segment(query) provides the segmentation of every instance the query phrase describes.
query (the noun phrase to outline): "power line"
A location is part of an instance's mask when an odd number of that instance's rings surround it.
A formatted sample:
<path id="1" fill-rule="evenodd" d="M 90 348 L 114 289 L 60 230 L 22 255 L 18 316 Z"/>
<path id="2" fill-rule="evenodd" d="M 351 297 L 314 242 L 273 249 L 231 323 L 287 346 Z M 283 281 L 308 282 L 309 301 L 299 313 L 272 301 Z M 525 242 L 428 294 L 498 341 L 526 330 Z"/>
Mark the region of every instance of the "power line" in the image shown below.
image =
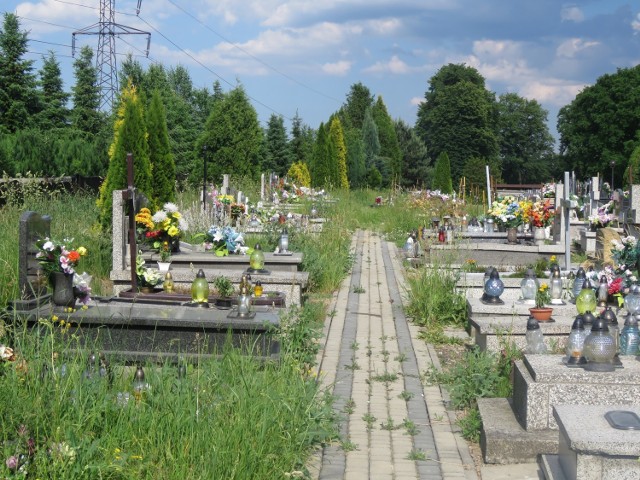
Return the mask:
<path id="1" fill-rule="evenodd" d="M 174 42 L 148 22 L 143 18 L 144 17 L 139 16 L 137 17 L 141 20 L 157 33 L 179 50 L 199 65 L 220 79 L 231 87 L 236 87 L 234 85 L 219 74 L 201 62 L 196 58 Z M 283 117 L 292 122 L 292 119 L 248 94 L 247 93 L 247 97 L 262 106 L 276 114 Z"/>
<path id="2" fill-rule="evenodd" d="M 172 0 L 166 0 L 171 4 L 195 21 L 227 43 L 276 73 L 306 89 L 311 91 L 328 99 L 341 103 L 341 101 L 318 90 L 294 78 L 262 60 L 214 30 L 195 16 L 177 4 Z"/>

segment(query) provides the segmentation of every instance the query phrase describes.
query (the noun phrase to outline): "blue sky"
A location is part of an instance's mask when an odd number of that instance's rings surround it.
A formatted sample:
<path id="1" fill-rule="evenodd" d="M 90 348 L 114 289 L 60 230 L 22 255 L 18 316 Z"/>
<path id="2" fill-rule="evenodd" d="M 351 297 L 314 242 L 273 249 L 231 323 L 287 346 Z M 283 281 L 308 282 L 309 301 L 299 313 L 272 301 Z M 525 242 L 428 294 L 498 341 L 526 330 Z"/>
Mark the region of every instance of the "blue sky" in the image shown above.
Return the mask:
<path id="1" fill-rule="evenodd" d="M 252 99 L 263 126 L 273 112 L 291 120 L 297 110 L 303 121 L 315 129 L 343 104 L 351 85 L 361 81 L 375 95 L 381 95 L 391 115 L 413 125 L 430 78 L 446 63 L 463 63 L 475 67 L 485 77 L 487 88 L 498 94 L 512 92 L 537 101 L 549 112 L 549 126 L 554 136 L 558 109 L 571 102 L 585 86 L 593 84 L 601 75 L 640 64 L 640 2 L 636 0 L 580 0 L 568 3 L 556 0 L 239 0 L 142 0 L 139 17 L 135 15 L 137 0 L 115 0 L 116 23 L 151 32 L 151 46 L 148 60 L 141 56 L 146 44 L 143 38 L 123 37 L 116 41 L 117 60 L 130 51 L 145 65 L 153 60 L 167 66 L 182 65 L 189 69 L 195 87 L 210 87 L 217 78 L 226 91 L 240 82 Z M 36 60 L 36 69 L 40 68 L 42 54 L 53 49 L 60 60 L 67 91 L 72 85 L 71 33 L 98 22 L 100 0 L 55 0 L 25 1 L 2 0 L 3 10 L 19 14 L 23 29 L 30 32 L 29 58 Z M 77 36 L 77 45 L 97 45 L 95 36 Z"/>

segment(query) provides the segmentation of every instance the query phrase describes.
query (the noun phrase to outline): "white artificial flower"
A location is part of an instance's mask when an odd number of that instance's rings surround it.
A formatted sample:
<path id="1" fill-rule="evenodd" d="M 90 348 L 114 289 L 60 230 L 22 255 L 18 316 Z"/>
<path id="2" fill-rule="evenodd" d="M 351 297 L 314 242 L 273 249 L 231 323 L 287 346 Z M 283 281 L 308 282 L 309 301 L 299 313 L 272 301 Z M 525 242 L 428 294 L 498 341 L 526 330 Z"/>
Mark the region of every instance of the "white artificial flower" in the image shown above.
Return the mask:
<path id="1" fill-rule="evenodd" d="M 165 212 L 170 213 L 174 213 L 178 211 L 178 208 L 176 204 L 169 202 L 168 202 L 164 204 L 163 209 Z"/>
<path id="2" fill-rule="evenodd" d="M 152 216 L 152 221 L 155 223 L 161 223 L 165 221 L 168 217 L 166 212 L 162 210 L 161 210 L 157 212 Z"/>

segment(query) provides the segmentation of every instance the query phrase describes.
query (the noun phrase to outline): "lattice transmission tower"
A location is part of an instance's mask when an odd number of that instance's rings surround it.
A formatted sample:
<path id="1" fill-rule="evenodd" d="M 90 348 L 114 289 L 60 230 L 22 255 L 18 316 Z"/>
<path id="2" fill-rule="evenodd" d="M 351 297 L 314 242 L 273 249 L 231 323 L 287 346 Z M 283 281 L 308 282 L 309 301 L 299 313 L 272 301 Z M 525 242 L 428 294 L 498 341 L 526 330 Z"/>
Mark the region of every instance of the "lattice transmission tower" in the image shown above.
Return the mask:
<path id="1" fill-rule="evenodd" d="M 150 33 L 131 27 L 115 23 L 115 0 L 100 0 L 100 18 L 99 22 L 74 32 L 72 36 L 72 53 L 75 54 L 75 43 L 77 35 L 98 35 L 98 44 L 96 54 L 96 69 L 98 73 L 98 85 L 100 89 L 100 110 L 111 109 L 118 89 L 118 81 L 116 55 L 116 37 L 123 35 L 146 35 L 147 43 L 145 55 L 148 56 L 150 45 Z M 142 0 L 138 0 L 136 14 L 140 12 Z"/>

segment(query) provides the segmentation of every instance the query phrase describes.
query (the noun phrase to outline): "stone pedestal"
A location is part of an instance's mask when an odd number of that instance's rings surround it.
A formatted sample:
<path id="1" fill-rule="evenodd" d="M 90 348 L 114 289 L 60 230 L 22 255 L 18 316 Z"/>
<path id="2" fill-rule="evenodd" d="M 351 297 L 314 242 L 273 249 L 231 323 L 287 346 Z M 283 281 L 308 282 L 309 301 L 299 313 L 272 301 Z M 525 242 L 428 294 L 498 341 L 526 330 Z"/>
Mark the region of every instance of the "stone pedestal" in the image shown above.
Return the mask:
<path id="1" fill-rule="evenodd" d="M 580 240 L 581 250 L 585 253 L 591 255 L 595 255 L 596 249 L 596 231 L 591 231 L 587 229 L 580 230 Z"/>
<path id="2" fill-rule="evenodd" d="M 514 391 L 513 395 L 515 412 L 526 431 L 552 429 L 559 429 L 553 413 L 553 406 L 567 404 L 583 406 L 590 405 L 640 405 L 640 363 L 634 357 L 622 356 L 621 359 L 624 367 L 609 373 L 590 372 L 580 368 L 569 368 L 562 363 L 562 355 L 526 355 L 522 361 L 516 362 L 514 376 Z"/>
<path id="3" fill-rule="evenodd" d="M 503 347 L 503 342 L 509 342 L 521 349 L 526 348 L 526 323 L 530 314 L 529 309 L 534 305 L 526 304 L 518 300 L 520 293 L 520 288 L 505 288 L 505 293 L 500 297 L 505 301 L 505 305 L 485 305 L 480 300 L 480 289 L 476 293 L 476 298 L 468 298 L 469 312 L 469 323 L 472 337 L 481 350 L 500 352 Z M 565 345 L 573 322 L 577 313 L 574 305 L 568 302 L 563 305 L 553 305 L 552 322 L 540 322 L 540 327 L 544 336 L 546 345 L 551 350 Z M 506 279 L 513 281 L 518 280 L 518 286 L 521 279 Z"/>
<path id="4" fill-rule="evenodd" d="M 72 326 L 66 335 L 76 335 L 80 345 L 86 348 L 98 349 L 111 359 L 124 362 L 176 360 L 180 357 L 187 359 L 204 356 L 208 357 L 221 354 L 228 343 L 245 353 L 265 358 L 275 358 L 279 356 L 280 344 L 272 332 L 279 327 L 279 311 L 270 307 L 255 307 L 256 315 L 251 318 L 229 318 L 230 311 L 214 308 L 190 307 L 181 305 L 136 303 L 136 299 L 114 301 L 109 298 L 94 298 L 86 310 L 78 310 L 72 313 L 66 312 L 62 308 L 47 304 L 32 309 L 14 312 L 16 317 L 26 322 L 27 328 L 39 329 L 39 319 L 55 315 Z"/>
<path id="5" fill-rule="evenodd" d="M 623 480 L 640 478 L 640 431 L 614 429 L 605 418 L 605 414 L 613 410 L 631 411 L 640 416 L 640 407 L 627 405 L 609 406 L 591 406 L 559 405 L 554 408 L 554 417 L 559 427 L 559 451 L 557 456 L 544 455 L 542 461 L 544 474 L 548 480 Z"/>

